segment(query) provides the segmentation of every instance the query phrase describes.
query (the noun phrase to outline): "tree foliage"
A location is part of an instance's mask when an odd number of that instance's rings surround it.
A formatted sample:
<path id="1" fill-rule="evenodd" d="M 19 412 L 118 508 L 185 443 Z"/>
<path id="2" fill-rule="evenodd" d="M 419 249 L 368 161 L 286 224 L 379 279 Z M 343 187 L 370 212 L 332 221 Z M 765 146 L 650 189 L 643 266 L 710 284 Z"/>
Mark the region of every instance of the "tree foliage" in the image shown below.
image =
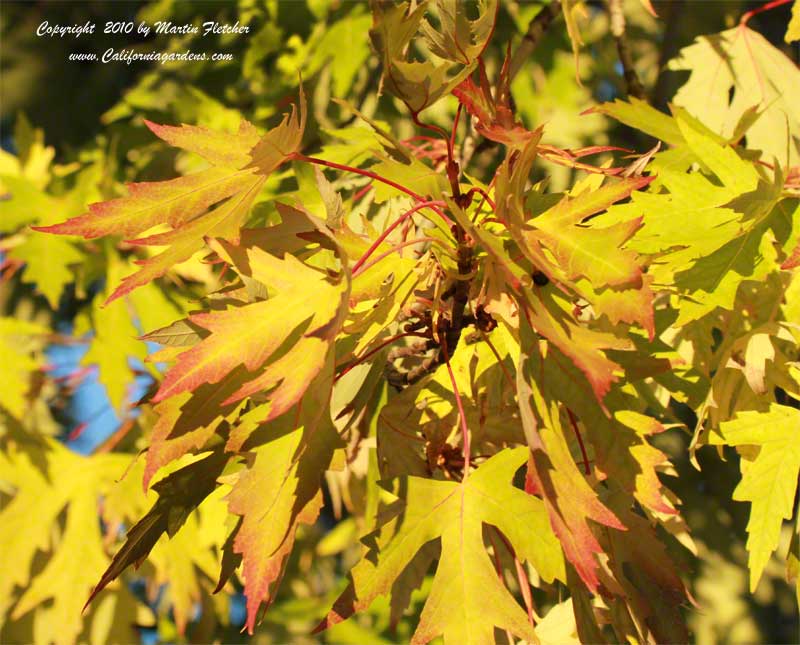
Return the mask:
<path id="1" fill-rule="evenodd" d="M 49 642 L 131 640 L 126 628 L 148 606 L 124 580 L 141 580 L 168 595 L 160 636 L 209 640 L 224 632 L 232 592 L 244 592 L 246 631 L 298 638 L 297 631 L 338 642 L 652 642 L 708 641 L 694 605 L 711 602 L 703 585 L 718 554 L 695 515 L 706 510 L 696 479 L 721 467 L 709 444 L 741 468 L 731 500 L 747 503 L 746 552 L 751 594 L 765 575 L 781 598 L 797 581 L 800 366 L 800 135 L 798 66 L 747 23 L 695 40 L 666 65 L 689 73 L 667 107 L 635 97 L 641 85 L 627 50 L 625 18 L 656 31 L 658 5 L 609 3 L 609 33 L 581 19 L 582 4 L 568 0 L 549 6 L 433 0 L 365 5 L 310 2 L 302 8 L 319 21 L 304 37 L 282 38 L 293 8 L 273 2 L 263 11 L 243 1 L 237 9 L 259 26 L 229 73 L 244 82 L 219 88 L 215 66 L 193 68 L 184 82 L 148 71 L 103 118 L 109 132 L 62 165 L 24 117 L 15 128 L 16 155 L 2 152 L 0 218 L 9 310 L 0 321 L 0 353 L 9 385 L 0 392 L 3 461 L 0 543 L 10 569 L 0 585 L 0 606 L 15 638 Z M 123 425 L 91 455 L 76 455 L 59 442 L 59 403 L 68 398 L 64 381 L 47 376 L 47 347 L 88 333 L 84 367 L 94 367 Z M 591 100 L 585 86 L 605 73 L 582 52 L 616 43 L 626 83 L 613 101 Z M 528 61 L 515 62 L 518 32 L 535 45 L 550 28 L 562 33 Z M 189 11 L 182 4 L 158 3 L 141 9 L 146 19 Z M 538 92 L 549 84 L 563 88 L 560 113 Z M 65 306 L 76 308 L 71 330 L 50 331 Z M 547 79 L 535 85 L 538 53 L 548 60 Z M 135 378 L 146 378 L 148 390 L 132 398 Z M 336 49 L 343 35 L 353 42 L 347 57 Z M 798 37 L 794 18 L 785 38 Z"/>

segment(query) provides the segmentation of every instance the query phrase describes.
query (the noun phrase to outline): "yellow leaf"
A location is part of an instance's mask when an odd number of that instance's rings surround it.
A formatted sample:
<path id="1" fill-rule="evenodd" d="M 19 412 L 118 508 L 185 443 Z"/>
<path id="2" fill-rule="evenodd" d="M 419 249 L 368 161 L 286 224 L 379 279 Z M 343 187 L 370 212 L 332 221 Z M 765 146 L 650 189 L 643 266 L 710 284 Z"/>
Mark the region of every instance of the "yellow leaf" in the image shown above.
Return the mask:
<path id="1" fill-rule="evenodd" d="M 746 546 L 749 553 L 750 591 L 754 592 L 769 557 L 778 545 L 782 520 L 791 518 L 800 467 L 800 410 L 773 403 L 768 412 L 762 413 L 752 411 L 740 412 L 735 420 L 722 423 L 718 433 L 711 433 L 709 443 L 713 445 L 750 446 L 760 447 L 760 451 L 750 464 L 733 494 L 734 501 L 751 501 L 751 511 L 747 529 L 749 535 Z"/>

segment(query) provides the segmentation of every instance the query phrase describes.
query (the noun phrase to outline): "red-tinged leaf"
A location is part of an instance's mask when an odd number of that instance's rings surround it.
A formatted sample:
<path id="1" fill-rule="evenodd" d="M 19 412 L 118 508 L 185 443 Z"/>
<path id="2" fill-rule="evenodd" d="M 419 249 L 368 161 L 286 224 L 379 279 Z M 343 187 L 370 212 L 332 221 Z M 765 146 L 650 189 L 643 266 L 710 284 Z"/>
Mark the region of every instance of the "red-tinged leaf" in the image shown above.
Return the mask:
<path id="1" fill-rule="evenodd" d="M 142 246 L 167 246 L 168 248 L 151 259 L 135 261 L 144 268 L 125 278 L 108 299 L 107 304 L 138 287 L 142 286 L 163 275 L 174 266 L 189 259 L 204 248 L 206 237 L 218 237 L 238 243 L 240 227 L 248 215 L 251 207 L 265 181 L 265 177 L 254 177 L 248 186 L 243 186 L 243 190 L 206 215 L 198 218 L 183 226 L 168 232 L 128 241 L 132 244 Z"/>
<path id="2" fill-rule="evenodd" d="M 528 470 L 534 489 L 540 492 L 549 516 L 551 525 L 562 546 L 564 553 L 588 588 L 595 593 L 599 584 L 597 555 L 603 551 L 587 519 L 622 531 L 626 529 L 613 512 L 600 502 L 598 496 L 578 469 L 569 450 L 560 420 L 559 404 L 555 401 L 547 402 L 537 384 L 536 364 L 540 362 L 539 343 L 531 329 L 523 324 L 521 328 L 521 350 L 517 370 L 518 395 L 521 417 L 530 448 Z"/>
<path id="3" fill-rule="evenodd" d="M 609 564 L 614 577 L 607 587 L 614 588 L 621 584 L 621 596 L 637 623 L 649 631 L 654 642 L 661 643 L 684 643 L 689 641 L 689 635 L 682 617 L 682 606 L 689 600 L 686 588 L 676 572 L 677 563 L 673 561 L 647 520 L 631 511 L 625 494 L 610 495 L 608 503 L 623 520 L 628 528 L 625 532 L 608 531 L 600 539 L 610 555 Z"/>
<path id="4" fill-rule="evenodd" d="M 115 579 L 132 563 L 136 568 L 143 562 L 161 536 L 165 533 L 170 537 L 175 535 L 187 518 L 216 487 L 216 479 L 221 474 L 229 456 L 220 450 L 177 471 L 153 486 L 160 496 L 148 513 L 128 531 L 125 543 L 115 555 L 111 563 L 93 590 L 86 602 L 84 609 L 109 583 Z"/>
<path id="5" fill-rule="evenodd" d="M 121 235 L 136 245 L 169 247 L 155 257 L 138 263 L 144 267 L 123 281 L 108 298 L 109 302 L 163 275 L 174 266 L 188 259 L 204 247 L 204 237 L 219 237 L 238 244 L 240 230 L 268 175 L 299 149 L 305 124 L 306 111 L 304 95 L 301 90 L 299 116 L 295 109 L 278 125 L 260 138 L 251 123 L 243 121 L 235 134 L 216 132 L 193 126 L 162 126 L 147 122 L 148 127 L 158 136 L 171 144 L 197 154 L 211 163 L 212 167 L 194 174 L 167 181 L 129 184 L 127 197 L 90 205 L 88 212 L 63 223 L 36 229 L 51 233 L 80 235 L 88 239 L 109 235 Z M 171 226 L 170 231 L 138 239 L 130 239 L 152 228 L 164 224 Z"/>
<path id="6" fill-rule="evenodd" d="M 254 247 L 248 254 L 254 277 L 264 284 L 280 289 L 269 299 L 221 311 L 190 315 L 190 321 L 212 333 L 197 345 L 179 356 L 176 365 L 169 370 L 153 400 L 157 402 L 184 392 L 193 390 L 205 383 L 217 383 L 239 365 L 244 365 L 250 373 L 261 368 L 270 357 L 275 362 L 278 350 L 289 340 L 293 341 L 287 352 L 277 358 L 282 369 L 294 364 L 294 373 L 279 375 L 270 365 L 249 384 L 245 384 L 224 403 L 231 403 L 259 390 L 276 384 L 276 379 L 283 379 L 287 389 L 276 394 L 276 403 L 283 410 L 295 401 L 322 365 L 320 358 L 341 323 L 343 305 L 347 302 L 348 280 L 334 281 L 288 254 L 282 260 Z M 316 350 L 312 355 L 305 352 L 311 349 Z"/>
<path id="7" fill-rule="evenodd" d="M 640 289 L 630 288 L 615 289 L 610 287 L 604 289 L 598 293 L 585 294 L 597 316 L 605 315 L 611 323 L 616 324 L 620 322 L 631 324 L 638 324 L 647 331 L 649 339 L 653 340 L 655 336 L 655 328 L 653 304 L 654 295 L 651 286 L 653 279 L 651 275 L 642 275 L 642 283 Z"/>
<path id="8" fill-rule="evenodd" d="M 470 76 L 452 91 L 470 115 L 474 117 L 476 131 L 486 138 L 503 144 L 512 149 L 522 150 L 533 140 L 538 141 L 540 133 L 539 129 L 531 131 L 515 118 L 509 85 L 509 58 L 507 55 L 498 78 L 494 95 L 490 93 L 488 80 L 483 67 L 479 68 L 480 84 L 476 84 Z M 578 161 L 582 157 L 614 150 L 625 150 L 614 146 L 594 146 L 571 150 L 566 150 L 545 144 L 537 144 L 538 154 L 549 161 L 559 165 L 612 175 L 621 173 L 624 168 L 600 168 Z"/>
<path id="9" fill-rule="evenodd" d="M 143 182 L 128 185 L 129 196 L 90 205 L 87 213 L 60 224 L 35 229 L 47 232 L 62 234 L 79 235 L 89 239 L 115 234 L 131 238 L 157 225 L 167 223 L 175 229 L 207 211 L 209 207 L 247 188 L 255 178 L 251 169 L 237 170 L 221 167 L 213 167 L 198 173 L 162 182 Z"/>
<path id="10" fill-rule="evenodd" d="M 245 167 L 251 160 L 250 152 L 259 141 L 260 137 L 257 130 L 253 125 L 246 121 L 241 121 L 238 132 L 232 133 L 213 131 L 206 128 L 183 124 L 177 127 L 158 124 L 145 120 L 146 126 L 157 136 L 171 145 L 195 153 L 202 157 L 212 165 L 239 169 Z"/>
<path id="11" fill-rule="evenodd" d="M 255 449 L 252 465 L 241 474 L 228 498 L 230 512 L 243 518 L 233 543 L 233 552 L 241 555 L 247 610 L 246 628 L 252 634 L 262 605 L 269 606 L 273 600 L 293 544 L 298 523 L 314 523 L 322 505 L 321 478 L 330 463 L 334 451 L 341 443 L 329 417 L 328 404 L 331 381 L 322 379 L 304 400 L 301 415 L 290 414 L 267 426 L 274 438 Z M 302 425 L 295 427 L 295 421 Z"/>
<path id="12" fill-rule="evenodd" d="M 560 400 L 577 418 L 580 428 L 594 452 L 594 466 L 598 474 L 614 481 L 645 507 L 657 512 L 675 514 L 675 509 L 666 498 L 656 469 L 668 462 L 666 456 L 647 442 L 647 437 L 664 429 L 656 420 L 628 411 L 637 404 L 615 390 L 606 397 L 604 404 L 617 412 L 612 419 L 597 400 L 588 395 L 590 387 L 576 366 L 556 349 L 549 347 L 547 357 L 532 353 L 529 358 L 531 373 L 537 375 L 544 396 L 549 400 Z M 639 380 L 653 375 L 649 373 L 628 376 L 630 381 Z M 656 364 L 653 369 L 662 369 Z"/>
<path id="13" fill-rule="evenodd" d="M 453 94 L 458 98 L 469 114 L 475 118 L 475 126 L 478 133 L 487 138 L 513 148 L 522 148 L 533 138 L 538 137 L 538 131 L 528 131 L 515 117 L 511 102 L 509 69 L 510 61 L 510 50 L 506 56 L 497 80 L 494 96 L 490 93 L 488 80 L 483 67 L 479 67 L 480 84 L 476 85 L 471 78 L 467 78 L 453 90 Z"/>
<path id="14" fill-rule="evenodd" d="M 239 406 L 222 404 L 240 385 L 246 373 L 241 368 L 219 383 L 202 385 L 192 393 L 186 392 L 157 404 L 153 411 L 159 416 L 153 428 L 146 456 L 143 485 L 146 490 L 152 478 L 160 468 L 190 452 L 202 448 L 215 433 L 221 423 L 232 418 Z"/>
<path id="15" fill-rule="evenodd" d="M 793 269 L 800 266 L 800 242 L 797 243 L 791 254 L 780 266 L 781 269 L 786 270 Z"/>

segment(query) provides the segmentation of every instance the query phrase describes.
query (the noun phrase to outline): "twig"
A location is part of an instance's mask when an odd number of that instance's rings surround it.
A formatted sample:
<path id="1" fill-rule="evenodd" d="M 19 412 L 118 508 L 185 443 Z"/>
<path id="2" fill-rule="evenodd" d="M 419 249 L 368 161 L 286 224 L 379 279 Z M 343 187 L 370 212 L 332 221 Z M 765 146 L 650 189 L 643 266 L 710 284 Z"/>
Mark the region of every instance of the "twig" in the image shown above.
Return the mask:
<path id="1" fill-rule="evenodd" d="M 509 75 L 509 81 L 513 79 L 525 62 L 532 54 L 549 27 L 556 18 L 560 15 L 562 8 L 560 0 L 553 0 L 550 4 L 546 5 L 542 9 L 530 22 L 521 43 L 510 62 Z"/>
<path id="2" fill-rule="evenodd" d="M 623 70 L 628 95 L 640 99 L 645 99 L 645 94 L 644 89 L 635 70 L 632 58 L 625 34 L 626 23 L 622 7 L 622 0 L 608 0 L 608 5 L 610 17 L 610 27 L 612 35 L 616 42 L 619 57 Z"/>

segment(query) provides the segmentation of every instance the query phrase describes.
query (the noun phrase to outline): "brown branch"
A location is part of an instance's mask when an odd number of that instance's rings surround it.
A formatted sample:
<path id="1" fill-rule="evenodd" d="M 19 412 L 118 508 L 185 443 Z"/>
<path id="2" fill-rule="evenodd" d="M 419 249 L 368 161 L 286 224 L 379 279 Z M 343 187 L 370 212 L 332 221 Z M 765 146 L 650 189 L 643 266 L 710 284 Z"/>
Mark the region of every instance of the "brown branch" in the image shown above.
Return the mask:
<path id="1" fill-rule="evenodd" d="M 622 67 L 628 95 L 640 99 L 645 99 L 645 93 L 642 85 L 635 70 L 632 57 L 625 34 L 626 23 L 622 7 L 622 0 L 608 0 L 608 6 L 610 17 L 610 26 L 612 35 L 616 42 L 618 54 Z"/>
<path id="2" fill-rule="evenodd" d="M 447 292 L 452 299 L 450 319 L 442 318 L 438 321 L 437 335 L 430 329 L 430 339 L 426 345 L 426 350 L 434 349 L 435 353 L 423 359 L 421 363 L 405 373 L 388 361 L 385 370 L 385 376 L 389 384 L 398 390 L 414 384 L 443 364 L 453 355 L 465 327 L 472 324 L 477 324 L 476 317 L 466 312 L 469 296 L 470 281 L 467 277 L 473 272 L 473 256 L 472 249 L 464 240 L 465 236 L 461 227 L 456 225 L 454 232 L 459 243 L 458 254 L 459 278 Z M 413 322 L 407 329 L 417 329 L 421 324 Z M 442 342 L 437 342 L 434 338 L 439 338 Z M 430 317 L 423 320 L 429 321 Z"/>
<path id="3" fill-rule="evenodd" d="M 667 97 L 673 93 L 669 90 L 670 78 L 667 68 L 667 64 L 678 52 L 680 39 L 678 38 L 682 18 L 685 14 L 685 0 L 673 0 L 665 6 L 666 14 L 664 18 L 665 26 L 659 56 L 658 67 L 659 73 L 656 81 L 651 104 L 658 109 L 665 110 L 667 103 Z"/>
<path id="4" fill-rule="evenodd" d="M 530 22 L 520 45 L 510 61 L 509 74 L 509 80 L 512 80 L 526 61 L 532 54 L 549 27 L 557 17 L 561 14 L 562 8 L 560 0 L 553 0 L 550 4 L 546 5 L 542 9 Z"/>

